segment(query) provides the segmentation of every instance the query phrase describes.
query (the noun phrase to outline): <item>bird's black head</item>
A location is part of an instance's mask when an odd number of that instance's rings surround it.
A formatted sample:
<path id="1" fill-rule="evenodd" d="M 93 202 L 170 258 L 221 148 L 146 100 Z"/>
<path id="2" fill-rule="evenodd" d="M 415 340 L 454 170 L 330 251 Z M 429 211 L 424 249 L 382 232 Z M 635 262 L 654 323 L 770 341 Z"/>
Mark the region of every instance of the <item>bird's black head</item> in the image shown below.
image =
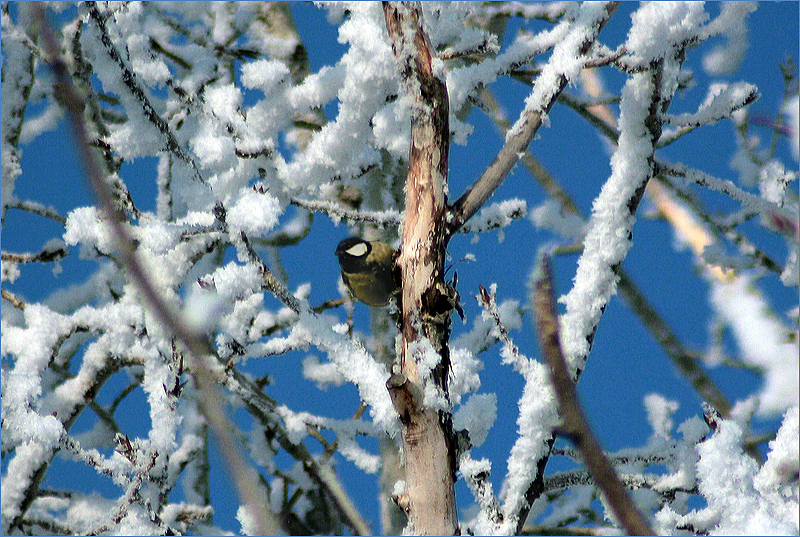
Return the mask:
<path id="1" fill-rule="evenodd" d="M 338 258 L 343 270 L 347 272 L 355 271 L 364 266 L 365 260 L 372 250 L 372 246 L 369 242 L 357 237 L 350 237 L 341 241 L 336 248 L 335 254 Z"/>

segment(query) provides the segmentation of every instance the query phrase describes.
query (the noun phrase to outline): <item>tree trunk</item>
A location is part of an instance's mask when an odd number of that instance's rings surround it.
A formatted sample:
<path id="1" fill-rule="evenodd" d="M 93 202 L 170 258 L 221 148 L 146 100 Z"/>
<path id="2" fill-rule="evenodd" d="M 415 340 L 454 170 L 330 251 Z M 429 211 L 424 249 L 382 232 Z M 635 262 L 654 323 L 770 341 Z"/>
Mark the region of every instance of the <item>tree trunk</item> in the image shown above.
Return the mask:
<path id="1" fill-rule="evenodd" d="M 446 243 L 445 215 L 449 141 L 449 107 L 445 83 L 434 76 L 430 43 L 422 28 L 418 5 L 385 2 L 384 12 L 393 50 L 401 65 L 402 75 L 412 99 L 411 143 L 406 191 L 406 215 L 399 263 L 402 275 L 402 337 L 401 374 L 393 375 L 387 384 L 402 425 L 406 488 L 398 502 L 407 512 L 414 534 L 452 535 L 458 530 L 454 493 L 455 471 L 455 456 L 452 445 L 447 380 L 449 369 L 449 322 L 452 305 L 451 295 L 443 279 L 443 262 Z M 437 395 L 425 407 L 422 394 L 431 393 L 431 382 Z"/>

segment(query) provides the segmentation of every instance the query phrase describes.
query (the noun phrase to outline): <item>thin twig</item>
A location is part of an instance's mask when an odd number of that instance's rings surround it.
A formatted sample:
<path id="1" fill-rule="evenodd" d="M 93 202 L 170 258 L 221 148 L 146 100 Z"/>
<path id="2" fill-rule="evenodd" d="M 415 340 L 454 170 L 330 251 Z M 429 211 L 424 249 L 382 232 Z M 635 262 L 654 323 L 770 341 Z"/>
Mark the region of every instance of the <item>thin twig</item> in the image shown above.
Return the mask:
<path id="1" fill-rule="evenodd" d="M 347 221 L 358 222 L 369 222 L 379 226 L 394 225 L 399 225 L 402 221 L 402 217 L 399 212 L 394 210 L 378 211 L 368 211 L 348 209 L 335 202 L 322 200 L 308 200 L 294 197 L 289 201 L 294 205 L 313 212 L 322 212 L 334 219 L 343 219 Z"/>
<path id="2" fill-rule="evenodd" d="M 618 289 L 631 309 L 641 320 L 684 376 L 691 382 L 698 394 L 713 404 L 724 416 L 729 416 L 731 404 L 702 368 L 698 364 L 699 358 L 697 354 L 684 347 L 670 327 L 652 306 L 627 274 L 620 268 L 619 275 Z"/>
<path id="3" fill-rule="evenodd" d="M 65 217 L 58 213 L 56 209 L 51 207 L 47 207 L 40 203 L 26 200 L 23 200 L 8 204 L 7 208 L 14 208 L 51 219 L 63 226 L 66 226 L 66 217 Z"/>
<path id="4" fill-rule="evenodd" d="M 275 296 L 295 313 L 300 314 L 303 310 L 302 306 L 295 296 L 275 277 L 267 266 L 260 258 L 252 246 L 245 232 L 243 230 L 240 235 L 242 241 L 245 247 L 245 250 L 249 258 L 259 269 L 262 275 L 264 289 L 271 291 Z"/>
<path id="5" fill-rule="evenodd" d="M 5 289 L 0 289 L 0 291 L 2 298 L 8 300 L 12 305 L 18 309 L 23 310 L 25 309 L 25 303 L 18 299 L 17 296 Z"/>

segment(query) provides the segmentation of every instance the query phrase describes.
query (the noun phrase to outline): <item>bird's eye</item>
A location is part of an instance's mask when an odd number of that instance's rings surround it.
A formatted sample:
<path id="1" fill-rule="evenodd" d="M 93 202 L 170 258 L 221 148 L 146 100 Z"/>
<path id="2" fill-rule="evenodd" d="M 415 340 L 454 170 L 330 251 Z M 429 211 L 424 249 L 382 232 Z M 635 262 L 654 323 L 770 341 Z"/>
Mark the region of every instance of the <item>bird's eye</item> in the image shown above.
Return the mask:
<path id="1" fill-rule="evenodd" d="M 366 242 L 361 242 L 353 246 L 346 250 L 346 253 L 354 257 L 360 257 L 364 256 L 367 252 L 368 248 Z"/>

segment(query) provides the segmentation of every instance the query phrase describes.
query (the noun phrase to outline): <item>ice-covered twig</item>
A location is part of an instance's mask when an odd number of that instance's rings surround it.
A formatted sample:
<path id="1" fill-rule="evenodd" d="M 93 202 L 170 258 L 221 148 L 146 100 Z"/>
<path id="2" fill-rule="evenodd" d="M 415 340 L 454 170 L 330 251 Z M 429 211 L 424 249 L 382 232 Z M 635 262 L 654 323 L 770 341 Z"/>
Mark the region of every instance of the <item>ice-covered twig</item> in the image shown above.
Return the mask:
<path id="1" fill-rule="evenodd" d="M 127 514 L 131 506 L 135 504 L 140 504 L 145 510 L 151 522 L 164 531 L 171 531 L 171 528 L 167 527 L 153 508 L 152 504 L 149 499 L 141 494 L 141 489 L 146 477 L 148 477 L 156 463 L 158 453 L 155 449 L 148 454 L 146 463 L 137 465 L 136 472 L 127 487 L 126 493 L 119 499 L 115 510 L 108 514 L 109 521 L 108 524 L 103 524 L 90 530 L 88 533 L 95 535 L 112 531 L 113 528 L 119 525 L 121 521 Z"/>
<path id="2" fill-rule="evenodd" d="M 245 232 L 241 231 L 240 237 L 248 257 L 252 263 L 256 264 L 263 278 L 263 283 L 264 289 L 271 291 L 276 297 L 294 312 L 299 314 L 303 309 L 300 303 L 296 297 L 290 293 L 288 289 L 275 277 L 264 262 L 260 258 L 253 248 Z"/>
<path id="3" fill-rule="evenodd" d="M 321 212 L 326 214 L 336 221 L 343 219 L 347 221 L 356 222 L 367 222 L 375 224 L 379 226 L 396 225 L 402 223 L 402 217 L 398 211 L 391 210 L 381 211 L 371 211 L 348 209 L 335 202 L 319 200 L 308 200 L 296 197 L 291 199 L 292 204 L 310 211 L 317 212 Z"/>
<path id="4" fill-rule="evenodd" d="M 736 111 L 747 106 L 759 98 L 757 87 L 750 84 L 739 83 L 728 86 L 715 85 L 704 102 L 696 113 L 686 113 L 678 115 L 665 114 L 663 120 L 665 125 L 677 127 L 674 131 L 664 133 L 658 143 L 659 148 L 670 144 L 682 136 L 701 126 L 712 124 L 724 118 L 730 117 Z"/>
<path id="5" fill-rule="evenodd" d="M 66 218 L 59 213 L 55 208 L 46 206 L 40 203 L 27 200 L 21 200 L 17 201 L 13 201 L 3 206 L 4 210 L 10 208 L 14 208 L 29 212 L 53 220 L 63 226 L 66 224 Z"/>

